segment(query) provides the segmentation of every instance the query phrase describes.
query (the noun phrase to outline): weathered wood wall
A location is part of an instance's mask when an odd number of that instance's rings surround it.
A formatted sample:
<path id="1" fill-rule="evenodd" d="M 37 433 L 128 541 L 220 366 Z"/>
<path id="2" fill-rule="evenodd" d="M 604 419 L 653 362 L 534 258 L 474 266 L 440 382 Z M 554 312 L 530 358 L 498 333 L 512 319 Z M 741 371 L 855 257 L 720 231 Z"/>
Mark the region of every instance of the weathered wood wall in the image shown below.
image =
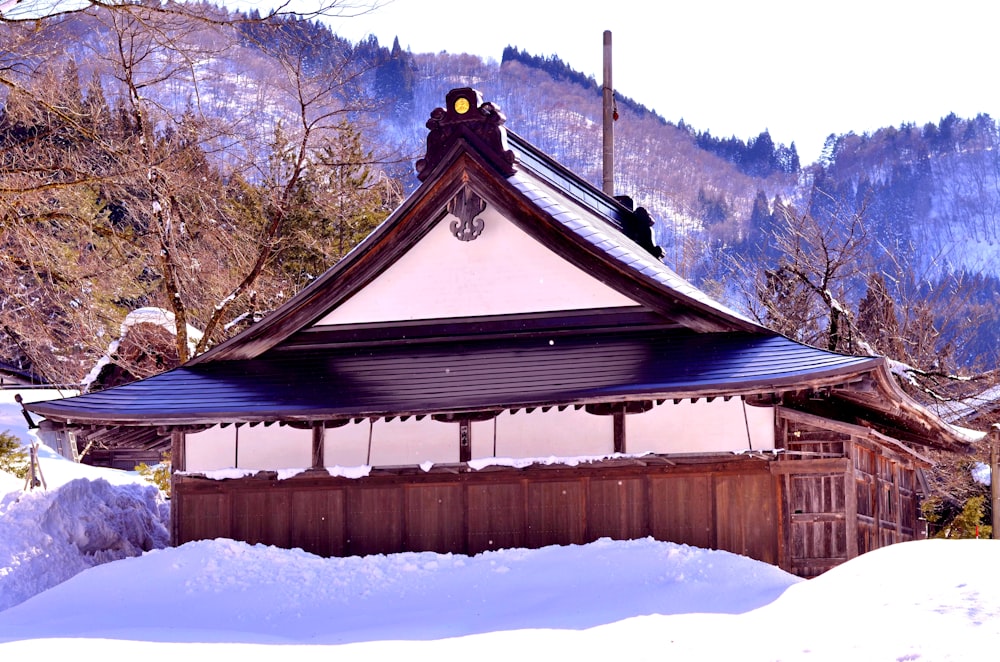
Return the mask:
<path id="1" fill-rule="evenodd" d="M 808 416 L 785 412 L 779 418 L 779 436 L 786 452 L 772 470 L 783 477 L 786 504 L 783 519 L 788 531 L 788 544 L 783 548 L 787 553 L 780 562 L 781 567 L 800 576 L 809 577 L 818 575 L 862 553 L 891 544 L 918 538 L 917 516 L 919 505 L 913 459 L 865 436 L 866 432 L 857 426 L 815 424 Z"/>
<path id="2" fill-rule="evenodd" d="M 271 473 L 237 480 L 212 480 L 191 476 L 175 476 L 173 507 L 175 545 L 204 538 L 224 537 L 285 547 L 298 547 L 323 556 L 337 556 L 410 551 L 431 551 L 473 554 L 492 549 L 586 543 L 602 537 L 633 539 L 651 536 L 657 539 L 731 551 L 776 565 L 779 558 L 779 481 L 769 472 L 769 462 L 743 457 L 721 462 L 697 462 L 674 465 L 663 462 L 604 463 L 574 467 L 540 467 L 473 471 L 455 465 L 426 472 L 415 470 L 383 470 L 355 480 L 310 473 L 279 481 Z"/>
<path id="3" fill-rule="evenodd" d="M 918 527 L 919 499 L 916 489 L 915 467 L 887 450 L 863 440 L 856 440 L 853 447 L 855 486 L 857 492 L 858 550 L 861 554 L 890 544 L 916 539 L 922 534 Z"/>

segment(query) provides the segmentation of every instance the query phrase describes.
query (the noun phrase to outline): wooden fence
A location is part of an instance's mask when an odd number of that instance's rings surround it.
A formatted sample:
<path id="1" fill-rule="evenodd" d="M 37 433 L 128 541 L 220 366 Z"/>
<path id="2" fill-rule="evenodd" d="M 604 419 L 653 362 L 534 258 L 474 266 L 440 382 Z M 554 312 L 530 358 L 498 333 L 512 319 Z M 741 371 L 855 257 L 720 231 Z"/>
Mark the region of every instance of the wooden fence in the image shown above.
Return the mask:
<path id="1" fill-rule="evenodd" d="M 473 554 L 492 549 L 588 543 L 599 538 L 632 539 L 645 537 L 734 552 L 777 565 L 779 558 L 779 512 L 781 481 L 770 473 L 768 460 L 739 457 L 721 461 L 669 462 L 661 459 L 612 461 L 576 466 L 534 466 L 526 469 L 492 468 L 475 471 L 463 465 L 437 467 L 426 473 L 415 468 L 377 470 L 363 479 L 334 478 L 323 472 L 310 472 L 279 481 L 272 471 L 241 479 L 216 480 L 184 475 L 175 476 L 173 497 L 174 543 L 222 537 L 289 548 L 297 547 L 320 555 L 337 556 L 414 551 L 431 551 Z"/>

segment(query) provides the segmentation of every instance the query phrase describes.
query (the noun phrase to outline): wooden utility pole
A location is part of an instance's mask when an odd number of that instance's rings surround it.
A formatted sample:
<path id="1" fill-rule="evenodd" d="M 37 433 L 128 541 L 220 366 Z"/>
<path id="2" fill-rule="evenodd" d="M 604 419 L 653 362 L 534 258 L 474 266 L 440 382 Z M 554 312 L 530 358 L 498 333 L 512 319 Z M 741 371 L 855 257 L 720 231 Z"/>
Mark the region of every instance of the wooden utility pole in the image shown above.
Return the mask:
<path id="1" fill-rule="evenodd" d="M 606 30 L 603 34 L 603 184 L 602 191 L 612 197 L 614 193 L 614 94 L 612 80 L 612 42 L 611 31 Z"/>
<path id="2" fill-rule="evenodd" d="M 990 446 L 990 466 L 992 521 L 992 539 L 1000 539 L 1000 424 L 994 424 L 988 434 L 988 439 Z"/>

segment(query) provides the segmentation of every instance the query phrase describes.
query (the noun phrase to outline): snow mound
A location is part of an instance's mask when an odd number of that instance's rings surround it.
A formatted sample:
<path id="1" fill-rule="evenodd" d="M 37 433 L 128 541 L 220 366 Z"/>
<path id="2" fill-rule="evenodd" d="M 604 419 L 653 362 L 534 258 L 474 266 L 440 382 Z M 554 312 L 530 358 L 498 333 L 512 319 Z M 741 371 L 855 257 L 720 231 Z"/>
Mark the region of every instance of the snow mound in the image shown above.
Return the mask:
<path id="1" fill-rule="evenodd" d="M 24 478 L 19 478 L 5 471 L 0 471 L 0 496 L 10 492 L 14 492 L 23 488 L 25 483 Z"/>
<path id="2" fill-rule="evenodd" d="M 807 650 L 823 650 L 822 660 L 971 660 L 980 657 L 980 646 L 1000 642 L 1000 574 L 995 570 L 1000 551 L 1000 540 L 944 540 L 934 539 L 899 543 L 868 552 L 813 579 L 790 588 L 780 598 L 757 613 L 763 622 L 782 622 L 785 635 L 768 652 L 776 659 L 797 659 Z M 864 625 L 878 625 L 873 632 L 865 632 Z"/>
<path id="3" fill-rule="evenodd" d="M 990 465 L 978 461 L 972 468 L 972 476 L 974 481 L 987 486 L 991 486 L 991 469 Z"/>
<path id="4" fill-rule="evenodd" d="M 387 640 L 432 640 L 491 632 L 543 628 L 580 630 L 637 616 L 691 612 L 730 614 L 745 612 L 771 602 L 798 579 L 774 567 L 741 556 L 651 540 L 620 541 L 600 540 L 588 545 L 488 551 L 473 557 L 425 552 L 324 559 L 304 552 L 221 539 L 195 542 L 88 570 L 26 603 L 0 614 L 0 641 L 29 638 L 93 636 L 167 642 L 292 643 L 325 644 Z"/>
<path id="5" fill-rule="evenodd" d="M 11 492 L 0 498 L 0 611 L 11 607 L 96 565 L 137 555 L 169 545 L 168 512 L 159 491 L 152 486 L 136 484 L 113 485 L 104 480 L 75 479 L 54 491 L 25 493 Z"/>

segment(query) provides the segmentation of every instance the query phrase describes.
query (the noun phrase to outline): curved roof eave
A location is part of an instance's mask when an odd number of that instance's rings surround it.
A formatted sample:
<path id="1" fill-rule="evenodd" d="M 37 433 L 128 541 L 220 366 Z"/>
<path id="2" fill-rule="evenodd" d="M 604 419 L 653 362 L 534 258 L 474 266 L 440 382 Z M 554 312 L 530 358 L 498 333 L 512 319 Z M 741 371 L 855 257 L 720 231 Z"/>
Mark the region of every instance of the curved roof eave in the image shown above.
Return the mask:
<path id="1" fill-rule="evenodd" d="M 183 367 L 141 381 L 71 399 L 34 403 L 29 409 L 52 420 L 69 423 L 157 425 L 392 416 L 636 400 L 760 394 L 847 383 L 873 369 L 879 359 L 835 355 L 781 337 L 742 333 L 708 334 L 656 329 L 623 332 L 607 331 L 597 338 L 590 332 L 553 336 L 533 334 L 522 337 L 491 337 L 455 342 L 445 339 L 423 343 L 276 353 L 244 361 L 222 361 Z"/>

